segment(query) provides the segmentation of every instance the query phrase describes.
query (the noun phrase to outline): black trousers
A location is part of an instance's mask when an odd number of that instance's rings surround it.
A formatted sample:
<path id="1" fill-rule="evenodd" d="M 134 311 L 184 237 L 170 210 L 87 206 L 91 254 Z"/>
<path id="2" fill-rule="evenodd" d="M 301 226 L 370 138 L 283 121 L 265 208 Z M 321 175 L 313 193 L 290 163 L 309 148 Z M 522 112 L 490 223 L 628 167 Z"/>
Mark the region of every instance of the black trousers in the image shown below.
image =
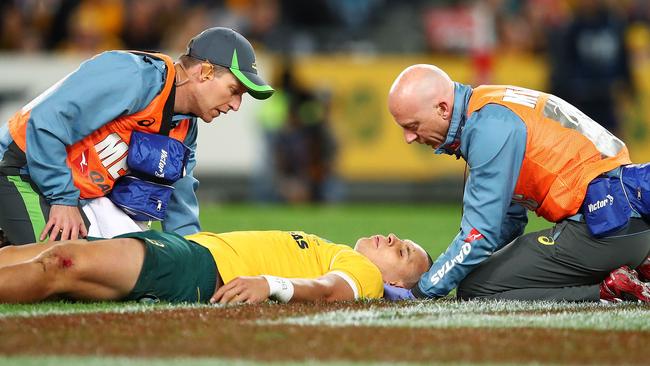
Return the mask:
<path id="1" fill-rule="evenodd" d="M 19 245 L 37 242 L 39 237 L 49 218 L 50 206 L 38 189 L 28 176 L 24 175 L 0 175 L 0 227 L 4 237 L 0 246 L 13 244 L 14 245 Z M 82 209 L 78 208 L 87 227 L 89 226 L 89 222 Z"/>
<path id="2" fill-rule="evenodd" d="M 605 238 L 594 238 L 588 232 L 585 223 L 566 220 L 557 224 L 552 228 L 521 236 L 494 254 L 475 268 L 459 285 L 457 294 L 460 299 L 472 299 L 476 298 L 489 299 L 595 301 L 599 301 L 599 284 L 611 271 L 624 265 L 634 268 L 644 261 L 650 251 L 650 224 L 642 219 L 633 218 L 627 227 Z"/>

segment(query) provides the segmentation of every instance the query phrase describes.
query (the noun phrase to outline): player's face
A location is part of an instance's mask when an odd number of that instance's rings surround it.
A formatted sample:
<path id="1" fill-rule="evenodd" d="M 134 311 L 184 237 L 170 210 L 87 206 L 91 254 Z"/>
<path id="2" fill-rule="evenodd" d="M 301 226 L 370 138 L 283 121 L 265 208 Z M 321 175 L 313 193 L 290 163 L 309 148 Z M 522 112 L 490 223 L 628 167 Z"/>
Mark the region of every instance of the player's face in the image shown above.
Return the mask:
<path id="1" fill-rule="evenodd" d="M 356 250 L 365 256 L 379 268 L 385 282 L 395 286 L 410 288 L 416 284 L 420 276 L 429 269 L 428 256 L 422 247 L 410 240 L 403 240 L 392 234 L 387 235 L 389 236 L 377 235 L 367 238 L 362 238 L 358 240 L 355 246 Z"/>
<path id="2" fill-rule="evenodd" d="M 196 100 L 197 108 L 196 115 L 206 122 L 210 122 L 219 115 L 228 113 L 230 110 L 237 111 L 242 103 L 242 96 L 246 91 L 245 87 L 236 78 L 231 72 L 223 72 L 215 75 L 212 79 L 200 81 L 197 86 L 197 93 Z"/>

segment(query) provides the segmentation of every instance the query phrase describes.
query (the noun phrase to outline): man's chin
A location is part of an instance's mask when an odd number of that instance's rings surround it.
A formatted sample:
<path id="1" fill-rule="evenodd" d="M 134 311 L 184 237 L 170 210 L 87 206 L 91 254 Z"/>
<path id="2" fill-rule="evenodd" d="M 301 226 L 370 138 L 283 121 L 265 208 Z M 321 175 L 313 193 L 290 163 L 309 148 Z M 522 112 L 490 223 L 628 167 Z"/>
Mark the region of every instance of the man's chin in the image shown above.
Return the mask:
<path id="1" fill-rule="evenodd" d="M 359 238 L 355 244 L 354 246 L 354 250 L 360 252 L 362 252 L 358 249 L 362 249 L 362 242 L 369 238 Z"/>

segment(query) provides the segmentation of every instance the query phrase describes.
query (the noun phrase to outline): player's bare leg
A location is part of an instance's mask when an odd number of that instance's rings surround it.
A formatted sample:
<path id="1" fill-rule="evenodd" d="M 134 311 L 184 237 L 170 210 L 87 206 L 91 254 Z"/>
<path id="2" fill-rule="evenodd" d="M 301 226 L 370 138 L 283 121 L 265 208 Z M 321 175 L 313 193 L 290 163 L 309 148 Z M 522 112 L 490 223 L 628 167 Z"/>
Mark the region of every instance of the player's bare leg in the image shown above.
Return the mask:
<path id="1" fill-rule="evenodd" d="M 60 242 L 62 241 L 53 241 L 45 243 L 37 243 L 22 245 L 13 245 L 0 248 L 0 267 L 21 263 L 33 259 L 44 251 L 55 245 L 65 243 L 86 243 L 86 239 L 79 239 L 77 240 Z"/>
<path id="2" fill-rule="evenodd" d="M 35 302 L 59 296 L 70 299 L 87 300 L 118 300 L 125 297 L 133 288 L 139 275 L 144 259 L 145 251 L 144 244 L 136 239 L 112 239 L 88 243 L 75 241 L 65 242 L 53 245 L 29 261 L 0 268 L 0 302 L 18 303 Z"/>

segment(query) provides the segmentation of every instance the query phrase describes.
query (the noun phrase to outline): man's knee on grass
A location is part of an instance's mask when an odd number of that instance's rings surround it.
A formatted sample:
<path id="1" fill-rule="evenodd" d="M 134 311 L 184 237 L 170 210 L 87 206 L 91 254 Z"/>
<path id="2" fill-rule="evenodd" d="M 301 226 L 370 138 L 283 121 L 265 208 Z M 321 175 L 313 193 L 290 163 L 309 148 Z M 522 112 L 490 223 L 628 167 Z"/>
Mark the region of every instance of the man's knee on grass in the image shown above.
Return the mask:
<path id="1" fill-rule="evenodd" d="M 481 285 L 481 280 L 471 274 L 461 282 L 457 288 L 457 292 L 456 297 L 460 300 L 475 300 L 480 299 L 486 296 L 492 295 L 494 293 L 489 293 L 485 287 Z"/>

